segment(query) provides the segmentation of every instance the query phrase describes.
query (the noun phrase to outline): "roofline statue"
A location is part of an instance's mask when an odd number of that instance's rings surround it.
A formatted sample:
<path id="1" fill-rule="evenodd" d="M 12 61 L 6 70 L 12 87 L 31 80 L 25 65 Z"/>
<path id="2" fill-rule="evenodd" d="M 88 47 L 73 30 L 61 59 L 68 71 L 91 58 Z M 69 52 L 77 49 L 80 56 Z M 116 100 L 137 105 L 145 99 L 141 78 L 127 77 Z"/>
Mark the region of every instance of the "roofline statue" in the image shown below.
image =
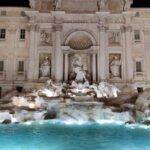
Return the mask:
<path id="1" fill-rule="evenodd" d="M 36 0 L 29 0 L 29 4 L 31 9 L 35 9 Z"/>
<path id="2" fill-rule="evenodd" d="M 131 8 L 132 3 L 133 5 L 133 0 L 123 0 L 123 11 L 126 11 Z"/>

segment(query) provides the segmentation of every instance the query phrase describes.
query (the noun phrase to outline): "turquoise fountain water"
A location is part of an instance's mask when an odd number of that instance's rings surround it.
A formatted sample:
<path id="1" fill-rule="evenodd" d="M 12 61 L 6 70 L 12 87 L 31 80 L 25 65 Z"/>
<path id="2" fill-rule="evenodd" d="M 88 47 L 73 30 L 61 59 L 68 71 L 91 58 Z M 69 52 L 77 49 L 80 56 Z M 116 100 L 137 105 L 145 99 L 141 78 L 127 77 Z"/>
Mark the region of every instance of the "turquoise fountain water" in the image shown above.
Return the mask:
<path id="1" fill-rule="evenodd" d="M 150 128 L 142 127 L 137 125 L 131 126 L 120 125 L 114 124 L 96 124 L 92 123 L 76 125 L 70 124 L 70 125 L 52 121 L 45 121 L 47 122 L 42 122 L 30 123 L 14 125 L 0 125 L 0 150 L 150 150 Z"/>

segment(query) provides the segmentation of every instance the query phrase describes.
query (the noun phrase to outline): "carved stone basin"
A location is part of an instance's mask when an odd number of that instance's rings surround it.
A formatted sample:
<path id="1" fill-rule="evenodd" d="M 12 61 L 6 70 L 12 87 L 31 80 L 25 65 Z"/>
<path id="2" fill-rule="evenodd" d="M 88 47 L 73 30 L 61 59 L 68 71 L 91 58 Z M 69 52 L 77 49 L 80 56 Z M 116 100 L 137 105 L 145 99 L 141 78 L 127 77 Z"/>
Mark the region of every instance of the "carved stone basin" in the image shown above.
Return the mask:
<path id="1" fill-rule="evenodd" d="M 71 98 L 75 101 L 83 101 L 81 102 L 86 101 L 94 101 L 94 96 L 75 96 Z"/>

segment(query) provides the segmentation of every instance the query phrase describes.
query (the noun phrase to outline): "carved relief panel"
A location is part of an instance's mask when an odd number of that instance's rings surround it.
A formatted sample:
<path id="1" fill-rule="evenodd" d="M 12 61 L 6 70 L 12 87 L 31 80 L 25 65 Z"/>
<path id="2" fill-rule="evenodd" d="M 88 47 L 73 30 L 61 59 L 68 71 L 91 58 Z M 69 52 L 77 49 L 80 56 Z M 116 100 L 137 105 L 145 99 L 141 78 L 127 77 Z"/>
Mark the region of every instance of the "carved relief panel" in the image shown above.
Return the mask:
<path id="1" fill-rule="evenodd" d="M 44 29 L 40 31 L 40 45 L 52 45 L 52 36 L 50 32 L 51 31 L 48 31 Z"/>
<path id="2" fill-rule="evenodd" d="M 108 34 L 108 40 L 109 46 L 120 46 L 121 39 L 120 32 L 121 31 L 110 31 Z"/>

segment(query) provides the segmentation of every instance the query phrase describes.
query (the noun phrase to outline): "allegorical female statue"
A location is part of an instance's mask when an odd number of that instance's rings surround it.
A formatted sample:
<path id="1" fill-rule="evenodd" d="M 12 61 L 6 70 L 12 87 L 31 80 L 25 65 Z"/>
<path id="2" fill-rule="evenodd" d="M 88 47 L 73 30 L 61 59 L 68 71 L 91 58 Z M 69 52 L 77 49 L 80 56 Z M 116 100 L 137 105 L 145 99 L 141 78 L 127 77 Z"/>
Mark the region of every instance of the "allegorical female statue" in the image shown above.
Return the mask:
<path id="1" fill-rule="evenodd" d="M 121 64 L 120 59 L 116 56 L 114 56 L 112 62 L 110 64 L 110 68 L 111 78 L 117 77 L 120 78 L 121 76 L 121 69 L 120 71 Z"/>
<path id="2" fill-rule="evenodd" d="M 42 64 L 41 63 L 40 70 L 40 77 L 50 77 L 50 62 L 48 56 L 45 56 L 45 57 Z"/>

